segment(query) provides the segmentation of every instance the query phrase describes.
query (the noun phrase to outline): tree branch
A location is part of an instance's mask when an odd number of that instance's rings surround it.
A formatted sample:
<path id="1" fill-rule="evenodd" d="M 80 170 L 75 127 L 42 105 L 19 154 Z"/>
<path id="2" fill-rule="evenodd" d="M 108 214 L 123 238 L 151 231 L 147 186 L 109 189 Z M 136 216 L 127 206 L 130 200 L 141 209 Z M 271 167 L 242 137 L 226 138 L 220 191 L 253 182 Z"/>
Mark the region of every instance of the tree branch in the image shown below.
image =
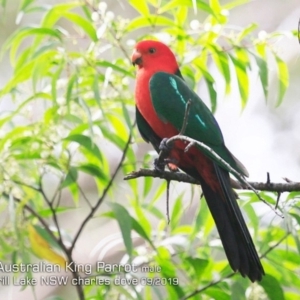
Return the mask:
<path id="1" fill-rule="evenodd" d="M 185 173 L 179 172 L 175 172 L 165 171 L 161 172 L 153 169 L 143 169 L 143 168 L 139 170 L 131 172 L 124 177 L 124 180 L 129 180 L 141 177 L 150 177 L 187 183 L 200 185 L 200 182 Z M 255 189 L 261 191 L 265 191 L 276 192 L 280 193 L 285 192 L 300 191 L 300 182 L 275 183 L 269 182 L 255 182 L 247 182 Z M 242 186 L 239 182 L 235 180 L 231 180 L 231 184 L 233 188 L 240 190 L 252 190 L 247 186 Z"/>
<path id="2" fill-rule="evenodd" d="M 186 108 L 185 119 L 183 124 L 183 128 L 180 133 L 180 134 L 167 139 L 163 139 L 161 143 L 164 143 L 163 147 L 160 147 L 161 150 L 157 161 L 156 166 L 162 165 L 163 167 L 158 170 L 154 171 L 154 176 L 148 174 L 147 176 L 165 178 L 163 179 L 169 180 L 186 181 L 181 178 L 179 180 L 170 178 L 162 177 L 163 173 L 165 176 L 164 167 L 166 162 L 171 160 L 168 156 L 170 151 L 175 141 L 181 140 L 188 143 L 183 152 L 188 152 L 192 146 L 196 146 L 201 149 L 207 154 L 215 160 L 218 164 L 229 172 L 237 178 L 239 182 L 235 181 L 232 181 L 232 185 L 236 185 L 236 188 L 242 187 L 244 189 L 252 190 L 260 200 L 272 209 L 278 216 L 283 217 L 276 209 L 278 205 L 278 202 L 275 208 L 269 203 L 262 198 L 259 194 L 258 190 L 266 190 L 270 191 L 275 186 L 267 179 L 267 188 L 265 188 L 265 184 L 259 183 L 253 185 L 246 181 L 243 175 L 238 172 L 212 149 L 208 146 L 201 142 L 188 137 L 181 134 L 185 127 L 187 122 L 187 118 L 189 110 L 189 104 Z M 126 180 L 142 176 L 142 175 L 137 176 L 137 172 L 133 172 L 124 178 Z M 279 193 L 285 190 L 275 190 L 275 191 Z M 300 187 L 297 186 L 297 191 L 300 191 Z M 176 178 L 178 173 L 173 174 Z M 199 184 L 197 181 L 192 182 Z M 254 187 L 258 186 L 259 188 Z M 279 201 L 279 197 L 277 201 Z M 281 186 L 282 189 L 282 183 Z"/>

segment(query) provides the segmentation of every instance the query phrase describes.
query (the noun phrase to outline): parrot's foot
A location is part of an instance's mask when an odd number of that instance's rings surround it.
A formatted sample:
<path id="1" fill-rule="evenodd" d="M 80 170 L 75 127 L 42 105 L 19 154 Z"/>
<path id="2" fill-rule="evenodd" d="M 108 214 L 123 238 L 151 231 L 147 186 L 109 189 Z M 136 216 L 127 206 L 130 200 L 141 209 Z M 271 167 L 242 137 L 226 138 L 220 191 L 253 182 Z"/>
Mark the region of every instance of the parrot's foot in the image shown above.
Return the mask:
<path id="1" fill-rule="evenodd" d="M 156 171 L 163 172 L 164 170 L 166 165 L 168 165 L 168 168 L 172 171 L 176 171 L 178 170 L 177 165 L 178 162 L 175 159 L 169 158 L 168 157 L 170 153 L 173 148 L 173 143 L 168 143 L 169 138 L 163 138 L 159 146 L 160 153 L 158 158 L 154 160 L 154 167 Z"/>
<path id="2" fill-rule="evenodd" d="M 170 171 L 174 172 L 178 171 L 178 169 L 177 165 L 178 161 L 174 159 L 170 158 L 167 158 L 162 161 L 158 158 L 157 157 L 154 161 L 154 166 L 155 170 L 160 171 L 158 172 L 163 172 L 165 170 L 165 166 L 167 165 Z"/>
<path id="3" fill-rule="evenodd" d="M 173 163 L 168 163 L 167 165 L 170 171 L 173 172 L 178 172 L 179 171 L 178 168 L 177 164 Z"/>
<path id="4" fill-rule="evenodd" d="M 155 158 L 154 163 L 154 168 L 156 171 L 163 172 L 165 168 L 165 165 L 167 165 L 158 158 Z"/>
<path id="5" fill-rule="evenodd" d="M 161 142 L 160 141 L 159 150 L 165 152 L 170 152 L 168 151 L 172 150 L 172 145 L 168 145 L 167 142 L 170 139 L 166 138 L 163 138 Z"/>

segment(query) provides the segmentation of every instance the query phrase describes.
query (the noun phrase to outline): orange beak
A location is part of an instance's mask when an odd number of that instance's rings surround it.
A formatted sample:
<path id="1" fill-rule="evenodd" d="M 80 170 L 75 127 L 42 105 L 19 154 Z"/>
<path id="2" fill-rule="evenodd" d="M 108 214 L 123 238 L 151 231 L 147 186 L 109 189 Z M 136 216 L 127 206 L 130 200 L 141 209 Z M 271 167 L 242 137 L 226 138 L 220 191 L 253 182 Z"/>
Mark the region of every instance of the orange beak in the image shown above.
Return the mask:
<path id="1" fill-rule="evenodd" d="M 133 52 L 131 59 L 132 63 L 134 66 L 137 65 L 141 65 L 142 61 L 142 57 L 141 53 L 137 50 L 135 49 Z"/>

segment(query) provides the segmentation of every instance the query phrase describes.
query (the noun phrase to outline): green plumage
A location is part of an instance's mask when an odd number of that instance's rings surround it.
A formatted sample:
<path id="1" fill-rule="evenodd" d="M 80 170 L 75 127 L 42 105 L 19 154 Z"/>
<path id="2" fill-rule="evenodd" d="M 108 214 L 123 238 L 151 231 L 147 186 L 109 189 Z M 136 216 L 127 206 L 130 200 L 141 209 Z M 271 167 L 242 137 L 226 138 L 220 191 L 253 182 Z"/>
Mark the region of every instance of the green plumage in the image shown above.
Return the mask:
<path id="1" fill-rule="evenodd" d="M 219 126 L 211 112 L 205 104 L 195 92 L 189 88 L 183 80 L 178 76 L 163 72 L 159 72 L 151 77 L 149 84 L 151 97 L 154 108 L 157 114 L 162 121 L 166 123 L 171 123 L 179 132 L 183 125 L 187 102 L 190 100 L 191 102 L 186 129 L 184 135 L 201 142 L 205 144 L 215 152 L 233 168 L 238 172 L 248 177 L 248 173 L 244 166 L 231 154 L 224 144 L 223 137 Z M 205 153 L 214 160 L 214 157 L 208 152 Z"/>

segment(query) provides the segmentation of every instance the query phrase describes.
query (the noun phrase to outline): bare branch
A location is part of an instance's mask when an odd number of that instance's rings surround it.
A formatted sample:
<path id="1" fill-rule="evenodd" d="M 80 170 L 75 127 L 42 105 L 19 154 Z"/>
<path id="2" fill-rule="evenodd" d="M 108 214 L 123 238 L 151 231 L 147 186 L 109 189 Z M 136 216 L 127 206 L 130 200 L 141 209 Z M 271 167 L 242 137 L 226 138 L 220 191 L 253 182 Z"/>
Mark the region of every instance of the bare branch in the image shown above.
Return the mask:
<path id="1" fill-rule="evenodd" d="M 203 143 L 180 134 L 167 139 L 163 139 L 164 146 L 160 152 L 158 159 L 158 163 L 163 164 L 167 161 L 169 152 L 174 142 L 178 140 L 184 141 L 189 143 L 184 151 L 187 152 L 191 147 L 195 145 L 203 150 L 211 156 L 221 166 L 227 170 L 239 180 L 240 184 L 234 180 L 232 184 L 236 188 L 240 188 L 245 189 L 252 190 L 260 200 L 268 206 L 279 216 L 283 219 L 283 215 L 282 215 L 276 211 L 278 204 L 275 209 L 266 201 L 260 196 L 258 190 L 262 190 L 271 191 L 282 192 L 286 190 L 280 190 L 274 189 L 274 184 L 270 182 L 270 177 L 267 173 L 267 183 L 259 183 L 255 184 L 247 182 L 244 177 L 237 171 L 233 168 L 222 158 L 214 151 L 210 147 Z M 158 171 L 157 170 L 151 175 L 149 175 L 149 169 L 145 174 L 145 170 L 142 171 L 143 175 L 141 175 L 141 171 L 131 173 L 124 178 L 126 180 L 143 176 L 159 177 L 168 180 L 172 180 L 181 181 L 199 184 L 195 179 L 191 180 L 188 176 L 183 178 L 181 173 L 174 173 L 166 172 L 162 169 Z M 189 105 L 187 105 L 185 116 L 187 118 L 188 113 L 189 109 Z M 186 125 L 186 120 L 183 124 L 183 130 Z M 300 187 L 297 186 L 296 190 L 300 191 Z M 281 189 L 283 184 L 279 184 Z M 286 183 L 285 186 L 290 184 Z"/>
<path id="2" fill-rule="evenodd" d="M 160 172 L 156 170 L 152 169 L 139 169 L 141 170 L 131 172 L 125 176 L 124 180 L 129 180 L 141 177 L 150 177 L 163 179 L 170 180 L 187 183 L 200 185 L 200 182 L 185 173 L 179 172 L 174 172 L 166 171 Z M 247 182 L 255 189 L 261 191 L 265 191 L 276 192 L 280 193 L 285 192 L 300 191 L 300 182 L 279 183 L 255 182 Z M 240 190 L 250 190 L 249 186 L 243 186 L 237 181 L 231 179 L 231 184 L 233 188 Z"/>
<path id="3" fill-rule="evenodd" d="M 182 126 L 181 130 L 179 134 L 180 135 L 184 135 L 188 122 L 188 118 L 190 110 L 191 104 L 191 100 L 189 99 L 186 104 L 185 113 Z"/>
<path id="4" fill-rule="evenodd" d="M 166 211 L 168 225 L 170 222 L 169 207 L 169 194 L 170 184 L 170 180 L 167 180 L 167 187 L 166 202 Z"/>

